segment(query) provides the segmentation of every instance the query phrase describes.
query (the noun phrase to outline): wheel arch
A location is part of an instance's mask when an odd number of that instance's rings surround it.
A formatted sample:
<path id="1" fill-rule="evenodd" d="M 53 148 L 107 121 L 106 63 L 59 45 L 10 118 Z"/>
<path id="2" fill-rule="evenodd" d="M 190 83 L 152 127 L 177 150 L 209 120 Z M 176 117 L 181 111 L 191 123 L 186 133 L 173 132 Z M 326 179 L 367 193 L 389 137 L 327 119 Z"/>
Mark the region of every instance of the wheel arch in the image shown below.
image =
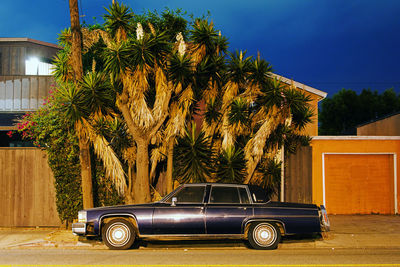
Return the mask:
<path id="1" fill-rule="evenodd" d="M 284 222 L 278 219 L 266 218 L 253 218 L 255 219 L 250 219 L 247 221 L 245 223 L 243 227 L 243 233 L 246 238 L 248 237 L 248 232 L 251 224 L 255 223 L 266 222 L 275 223 L 279 228 L 281 236 L 287 235 L 286 234 L 286 228 Z"/>
<path id="2" fill-rule="evenodd" d="M 127 220 L 127 221 L 131 222 L 133 226 L 136 230 L 136 235 L 139 236 L 139 228 L 136 217 L 132 214 L 128 213 L 109 213 L 111 214 L 106 214 L 102 215 L 99 219 L 99 235 L 101 235 L 102 231 L 103 228 L 106 223 L 114 219 L 118 219 L 118 218 Z"/>

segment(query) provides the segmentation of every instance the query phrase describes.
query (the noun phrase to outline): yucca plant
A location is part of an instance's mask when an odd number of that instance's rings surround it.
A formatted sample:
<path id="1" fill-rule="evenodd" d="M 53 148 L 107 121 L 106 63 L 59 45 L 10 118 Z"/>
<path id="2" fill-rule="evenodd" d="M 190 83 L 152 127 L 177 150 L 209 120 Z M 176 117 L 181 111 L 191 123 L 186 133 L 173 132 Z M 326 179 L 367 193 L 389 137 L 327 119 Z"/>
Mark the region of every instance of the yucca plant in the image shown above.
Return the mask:
<path id="1" fill-rule="evenodd" d="M 121 3 L 116 2 L 109 7 L 110 8 L 105 8 L 108 14 L 104 14 L 105 26 L 106 30 L 117 40 L 123 40 L 127 39 L 127 35 L 133 30 L 132 23 L 133 16 L 132 12 L 128 7 Z"/>
<path id="2" fill-rule="evenodd" d="M 242 149 L 238 149 L 234 147 L 229 147 L 220 154 L 217 159 L 217 163 L 215 176 L 217 181 L 221 182 L 234 183 L 242 183 L 245 175 L 245 169 L 246 167 L 243 150 Z"/>
<path id="3" fill-rule="evenodd" d="M 174 156 L 175 154 L 174 163 L 174 172 L 175 176 L 180 183 L 199 182 L 207 182 L 211 176 L 211 167 L 213 155 L 208 139 L 203 132 L 197 133 L 195 124 L 192 124 L 191 128 L 187 129 L 184 136 L 178 140 L 178 144 L 175 149 Z"/>
<path id="4" fill-rule="evenodd" d="M 258 179 L 258 183 L 257 184 L 263 187 L 267 192 L 271 196 L 275 194 L 276 195 L 280 187 L 281 175 L 281 168 L 282 166 L 281 162 L 275 159 L 268 158 L 263 161 L 263 162 L 259 169 L 259 173 L 262 177 L 262 179 Z"/>

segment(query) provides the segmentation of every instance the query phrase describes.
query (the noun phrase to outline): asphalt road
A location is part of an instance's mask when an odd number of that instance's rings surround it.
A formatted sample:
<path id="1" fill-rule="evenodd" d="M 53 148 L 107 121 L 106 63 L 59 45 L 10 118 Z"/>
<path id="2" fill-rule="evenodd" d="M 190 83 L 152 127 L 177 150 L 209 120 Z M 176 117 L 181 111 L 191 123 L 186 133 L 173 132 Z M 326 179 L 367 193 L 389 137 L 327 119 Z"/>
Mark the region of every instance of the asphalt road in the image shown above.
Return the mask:
<path id="1" fill-rule="evenodd" d="M 400 266 L 400 249 L 280 249 L 272 251 L 258 251 L 245 248 L 218 248 L 206 249 L 190 248 L 186 249 L 182 248 L 164 249 L 143 249 L 123 251 L 97 250 L 53 249 L 12 249 L 0 250 L 0 264 L 8 266 L 31 266 L 35 265 L 58 266 L 72 265 L 101 266 L 119 265 L 132 266 L 212 266 L 218 267 L 239 266 L 308 266 Z"/>

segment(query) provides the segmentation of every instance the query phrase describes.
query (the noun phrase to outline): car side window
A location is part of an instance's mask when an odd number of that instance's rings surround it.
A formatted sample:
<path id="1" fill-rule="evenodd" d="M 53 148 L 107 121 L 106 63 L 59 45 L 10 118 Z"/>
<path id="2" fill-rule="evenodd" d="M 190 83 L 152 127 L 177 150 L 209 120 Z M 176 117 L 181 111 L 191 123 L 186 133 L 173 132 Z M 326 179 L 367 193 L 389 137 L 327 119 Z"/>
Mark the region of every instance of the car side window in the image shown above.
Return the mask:
<path id="1" fill-rule="evenodd" d="M 242 187 L 240 187 L 239 190 L 240 197 L 241 199 L 241 203 L 244 204 L 248 204 L 250 203 L 248 194 L 246 189 Z"/>
<path id="2" fill-rule="evenodd" d="M 204 194 L 205 186 L 189 186 L 185 187 L 169 198 L 167 202 L 171 203 L 173 197 L 177 197 L 177 203 L 202 203 L 204 198 Z"/>
<path id="3" fill-rule="evenodd" d="M 231 187 L 217 186 L 213 186 L 212 189 L 210 199 L 210 203 L 226 203 L 239 204 L 240 202 L 238 191 L 237 187 Z"/>

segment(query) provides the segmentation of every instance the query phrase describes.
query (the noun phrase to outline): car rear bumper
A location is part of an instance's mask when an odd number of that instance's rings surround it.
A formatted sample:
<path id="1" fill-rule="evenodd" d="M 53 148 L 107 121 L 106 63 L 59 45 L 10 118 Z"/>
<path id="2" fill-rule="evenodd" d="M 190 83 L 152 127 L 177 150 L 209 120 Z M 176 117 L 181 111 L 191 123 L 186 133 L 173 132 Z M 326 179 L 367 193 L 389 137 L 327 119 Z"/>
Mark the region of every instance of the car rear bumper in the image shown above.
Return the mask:
<path id="1" fill-rule="evenodd" d="M 319 213 L 321 228 L 321 230 L 325 232 L 329 232 L 330 230 L 330 222 L 328 217 L 327 212 L 323 204 L 319 208 Z"/>
<path id="2" fill-rule="evenodd" d="M 87 227 L 86 223 L 73 223 L 72 226 L 72 230 L 73 234 L 78 235 L 86 235 L 87 233 Z"/>

